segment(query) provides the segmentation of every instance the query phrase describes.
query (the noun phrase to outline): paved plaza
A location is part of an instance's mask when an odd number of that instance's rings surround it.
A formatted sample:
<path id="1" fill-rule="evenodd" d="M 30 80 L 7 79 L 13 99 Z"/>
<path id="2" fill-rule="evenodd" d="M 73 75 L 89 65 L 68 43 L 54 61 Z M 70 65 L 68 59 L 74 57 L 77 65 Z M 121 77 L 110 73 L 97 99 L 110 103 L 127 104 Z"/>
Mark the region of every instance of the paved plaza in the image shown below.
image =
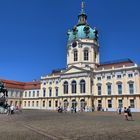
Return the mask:
<path id="1" fill-rule="evenodd" d="M 140 113 L 133 113 L 134 121 L 128 121 L 124 120 L 124 116 L 123 115 L 119 115 L 115 112 L 93 112 L 83 113 L 85 112 L 79 113 L 60 113 L 48 111 L 38 110 L 24 110 L 22 113 L 11 115 L 0 114 L 0 140 L 139 140 L 140 138 Z"/>

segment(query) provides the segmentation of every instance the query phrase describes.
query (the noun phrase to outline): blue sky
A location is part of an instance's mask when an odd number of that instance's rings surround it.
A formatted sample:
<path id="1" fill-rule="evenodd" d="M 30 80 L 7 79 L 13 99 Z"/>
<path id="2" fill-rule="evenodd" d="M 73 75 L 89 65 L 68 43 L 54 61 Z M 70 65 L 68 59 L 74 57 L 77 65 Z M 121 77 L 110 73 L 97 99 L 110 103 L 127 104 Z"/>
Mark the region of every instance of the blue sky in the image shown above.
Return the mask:
<path id="1" fill-rule="evenodd" d="M 66 52 L 67 36 L 66 34 L 68 29 L 72 29 L 73 26 L 77 24 L 77 16 L 80 12 L 81 0 L 0 0 L 0 68 L 0 78 L 10 79 L 14 80 L 23 81 L 31 81 L 34 79 L 39 79 L 41 75 L 44 75 L 50 73 L 52 69 L 63 68 L 66 66 Z M 85 10 L 88 17 L 88 22 L 91 27 L 96 27 L 99 32 L 100 52 L 100 56 L 101 62 L 112 60 L 127 58 L 131 59 L 135 62 L 140 65 L 140 57 L 139 59 L 140 51 L 140 10 L 139 6 L 140 4 L 140 0 L 85 0 Z"/>

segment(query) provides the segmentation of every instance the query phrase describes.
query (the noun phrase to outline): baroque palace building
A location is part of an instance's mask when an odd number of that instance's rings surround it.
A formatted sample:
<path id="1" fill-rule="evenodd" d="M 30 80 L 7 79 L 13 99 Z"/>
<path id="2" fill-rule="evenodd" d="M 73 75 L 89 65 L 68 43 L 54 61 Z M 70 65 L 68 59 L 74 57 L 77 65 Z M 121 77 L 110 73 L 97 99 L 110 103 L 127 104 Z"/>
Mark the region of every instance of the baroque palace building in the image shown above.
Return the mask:
<path id="1" fill-rule="evenodd" d="M 14 84 L 14 86 L 9 86 L 9 102 L 20 103 L 24 109 L 41 109 L 56 110 L 60 106 L 69 110 L 73 107 L 79 110 L 83 108 L 90 111 L 94 108 L 95 110 L 100 109 L 111 111 L 116 111 L 118 107 L 127 107 L 131 105 L 132 111 L 140 111 L 140 68 L 132 60 L 128 59 L 112 61 L 104 63 L 100 63 L 100 57 L 98 33 L 97 29 L 90 27 L 87 21 L 87 16 L 84 10 L 84 3 L 82 2 L 81 12 L 78 16 L 78 22 L 72 29 L 68 31 L 67 52 L 67 65 L 65 69 L 54 70 L 49 74 L 45 76 L 41 76 L 40 82 L 33 82 L 27 83 L 11 81 L 11 84 Z M 19 93 L 19 97 L 12 98 L 15 91 Z"/>
<path id="2" fill-rule="evenodd" d="M 84 3 L 82 2 L 81 12 L 78 16 L 78 22 L 72 29 L 68 31 L 67 36 L 68 34 L 67 49 L 67 65 L 66 69 L 55 70 L 50 74 L 46 76 L 41 76 L 41 95 L 40 97 L 42 101 L 41 107 L 45 109 L 56 109 L 59 105 L 70 110 L 71 107 L 79 109 L 83 108 L 87 109 L 92 110 L 92 108 L 99 109 L 101 108 L 105 110 L 112 111 L 116 110 L 119 107 L 126 107 L 130 106 L 136 111 L 140 111 L 140 70 L 138 66 L 134 62 L 129 59 L 120 60 L 109 62 L 104 63 L 100 63 L 100 56 L 99 47 L 100 49 L 98 38 L 98 32 L 95 28 L 91 28 L 87 22 L 87 16 L 84 10 Z"/>

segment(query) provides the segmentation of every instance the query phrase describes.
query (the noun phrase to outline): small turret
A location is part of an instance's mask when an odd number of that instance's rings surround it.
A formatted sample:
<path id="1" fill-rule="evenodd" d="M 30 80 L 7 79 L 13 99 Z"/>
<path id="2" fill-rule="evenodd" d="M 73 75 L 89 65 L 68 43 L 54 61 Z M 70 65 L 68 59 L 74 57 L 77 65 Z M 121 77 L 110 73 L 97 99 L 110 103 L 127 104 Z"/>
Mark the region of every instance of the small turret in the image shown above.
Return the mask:
<path id="1" fill-rule="evenodd" d="M 82 1 L 81 8 L 81 12 L 79 16 L 78 14 L 78 22 L 77 26 L 84 25 L 88 24 L 87 23 L 87 15 L 85 14 L 84 7 L 84 1 Z"/>

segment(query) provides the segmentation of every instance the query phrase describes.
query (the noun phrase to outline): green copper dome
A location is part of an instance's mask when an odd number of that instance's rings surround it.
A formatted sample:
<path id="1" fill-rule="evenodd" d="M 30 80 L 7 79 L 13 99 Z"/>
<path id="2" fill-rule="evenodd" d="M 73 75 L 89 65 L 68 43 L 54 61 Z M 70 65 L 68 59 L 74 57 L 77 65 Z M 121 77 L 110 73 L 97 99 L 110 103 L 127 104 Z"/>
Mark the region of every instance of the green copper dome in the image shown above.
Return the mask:
<path id="1" fill-rule="evenodd" d="M 98 32 L 95 27 L 93 30 L 88 24 L 87 21 L 87 16 L 84 11 L 84 2 L 82 2 L 81 12 L 78 16 L 78 23 L 77 25 L 73 27 L 73 29 L 68 31 L 67 36 L 68 34 L 68 40 L 69 42 L 80 39 L 87 39 L 85 38 L 90 39 L 94 39 L 98 41 Z"/>
<path id="2" fill-rule="evenodd" d="M 98 37 L 98 33 L 96 29 L 94 28 L 93 30 L 90 26 L 86 25 L 79 25 L 81 26 L 76 26 L 70 31 L 68 31 L 68 41 L 71 41 L 79 39 L 87 39 L 85 38 L 92 39 L 96 39 L 97 41 Z"/>

